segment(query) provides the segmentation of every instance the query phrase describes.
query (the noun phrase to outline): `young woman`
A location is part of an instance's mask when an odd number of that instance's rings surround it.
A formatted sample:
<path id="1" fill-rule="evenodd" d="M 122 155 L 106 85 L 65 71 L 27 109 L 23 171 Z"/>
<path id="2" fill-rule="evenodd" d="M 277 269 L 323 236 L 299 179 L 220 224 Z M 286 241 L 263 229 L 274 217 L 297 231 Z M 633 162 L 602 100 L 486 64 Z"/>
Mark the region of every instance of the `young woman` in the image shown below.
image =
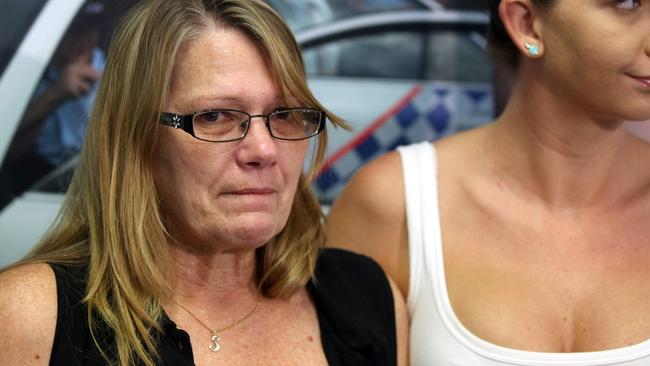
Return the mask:
<path id="1" fill-rule="evenodd" d="M 650 119 L 650 1 L 637 0 L 492 0 L 491 7 L 490 43 L 494 54 L 514 64 L 518 69 L 512 96 L 503 114 L 492 124 L 436 142 L 408 146 L 374 161 L 358 173 L 332 208 L 329 218 L 329 244 L 367 253 L 379 261 L 407 297 L 411 316 L 410 347 L 411 365 L 650 365 L 650 172 L 650 145 L 622 129 L 623 121 Z"/>

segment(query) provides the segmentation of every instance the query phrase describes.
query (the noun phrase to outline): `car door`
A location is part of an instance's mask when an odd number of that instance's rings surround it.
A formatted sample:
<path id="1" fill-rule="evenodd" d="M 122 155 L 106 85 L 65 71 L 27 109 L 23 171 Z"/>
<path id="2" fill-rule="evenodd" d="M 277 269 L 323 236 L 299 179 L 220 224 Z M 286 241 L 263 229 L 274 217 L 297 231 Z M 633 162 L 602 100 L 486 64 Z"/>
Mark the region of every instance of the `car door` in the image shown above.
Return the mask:
<path id="1" fill-rule="evenodd" d="M 32 124 L 26 122 L 38 107 L 35 103 L 48 87 L 56 82 L 61 73 L 56 73 L 55 61 L 64 53 L 75 59 L 81 59 L 81 49 L 70 46 L 93 41 L 93 52 L 88 57 L 88 67 L 98 68 L 102 60 L 98 55 L 107 45 L 117 20 L 136 0 L 7 0 L 2 3 L 10 12 L 0 12 L 3 29 L 1 40 L 0 77 L 0 113 L 3 117 L 3 128 L 0 134 L 0 213 L 0 266 L 10 263 L 20 258 L 32 248 L 53 221 L 59 209 L 76 163 L 75 150 L 46 166 L 28 155 L 36 152 L 49 151 L 64 138 L 51 122 L 56 116 L 74 115 L 78 109 L 61 106 L 74 104 L 79 98 L 69 96 L 35 120 L 46 122 Z M 13 23 L 18 23 L 12 37 L 3 32 Z M 92 95 L 86 95 L 86 105 L 92 105 Z M 83 132 L 81 128 L 75 138 L 83 140 Z M 95 86 L 98 80 L 87 80 Z"/>
<path id="2" fill-rule="evenodd" d="M 353 131 L 329 130 L 327 161 L 314 187 L 323 203 L 332 202 L 350 178 L 362 165 L 400 145 L 435 139 L 489 122 L 492 118 L 493 108 L 491 85 L 491 66 L 485 50 L 484 30 L 487 18 L 475 13 L 437 13 L 410 12 L 401 14 L 374 15 L 348 19 L 341 27 L 329 26 L 318 35 L 312 29 L 308 41 L 297 35 L 303 46 L 303 54 L 312 91 L 327 108 L 348 121 Z"/>

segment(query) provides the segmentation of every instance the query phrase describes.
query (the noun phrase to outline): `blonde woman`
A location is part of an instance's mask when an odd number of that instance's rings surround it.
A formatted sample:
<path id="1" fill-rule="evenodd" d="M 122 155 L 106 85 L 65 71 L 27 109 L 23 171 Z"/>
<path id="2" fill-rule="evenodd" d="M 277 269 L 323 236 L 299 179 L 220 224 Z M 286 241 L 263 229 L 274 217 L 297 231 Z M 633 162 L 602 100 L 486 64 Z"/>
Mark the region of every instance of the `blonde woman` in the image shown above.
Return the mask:
<path id="1" fill-rule="evenodd" d="M 411 318 L 410 347 L 411 365 L 531 366 L 535 365 L 650 366 L 650 144 L 626 132 L 622 121 L 650 119 L 650 0 L 491 0 L 490 45 L 497 55 L 517 68 L 516 82 L 505 110 L 494 123 L 434 143 L 414 144 L 381 158 L 361 170 L 333 206 L 329 216 L 330 244 L 354 249 L 377 259 L 406 295 Z"/>
<path id="2" fill-rule="evenodd" d="M 0 274 L 0 322 L 2 326 L 0 364 L 5 365 L 345 365 L 392 365 L 404 363 L 404 306 L 393 299 L 390 285 L 380 268 L 369 259 L 345 251 L 323 250 L 322 213 L 301 171 L 310 138 L 317 138 L 316 166 L 321 162 L 325 141 L 325 112 L 308 90 L 299 50 L 287 27 L 270 7 L 257 0 L 154 0 L 141 2 L 123 21 L 112 44 L 78 169 L 57 222 L 29 257 Z"/>

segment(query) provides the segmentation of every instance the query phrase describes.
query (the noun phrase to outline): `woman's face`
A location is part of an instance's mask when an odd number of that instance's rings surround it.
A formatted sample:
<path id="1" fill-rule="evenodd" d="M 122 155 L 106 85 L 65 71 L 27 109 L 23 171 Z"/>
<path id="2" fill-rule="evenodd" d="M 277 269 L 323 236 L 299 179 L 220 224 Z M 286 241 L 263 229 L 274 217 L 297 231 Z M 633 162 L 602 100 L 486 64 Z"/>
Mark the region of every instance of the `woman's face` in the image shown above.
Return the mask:
<path id="1" fill-rule="evenodd" d="M 544 50 L 542 77 L 554 85 L 552 90 L 577 108 L 584 108 L 588 113 L 607 119 L 641 120 L 650 118 L 650 0 L 557 0 L 542 13 L 541 21 Z"/>
<path id="2" fill-rule="evenodd" d="M 272 138 L 262 118 L 253 118 L 247 134 L 243 140 L 215 143 L 200 141 L 180 129 L 162 126 L 155 169 L 158 189 L 167 226 L 173 238 L 185 245 L 208 250 L 252 249 L 266 243 L 285 226 L 302 169 L 304 157 L 309 144 L 308 140 L 284 141 Z M 175 67 L 166 112 L 185 114 L 212 109 L 235 109 L 254 114 L 266 114 L 280 107 L 286 106 L 261 52 L 243 33 L 230 29 L 209 30 L 193 41 L 179 53 Z"/>

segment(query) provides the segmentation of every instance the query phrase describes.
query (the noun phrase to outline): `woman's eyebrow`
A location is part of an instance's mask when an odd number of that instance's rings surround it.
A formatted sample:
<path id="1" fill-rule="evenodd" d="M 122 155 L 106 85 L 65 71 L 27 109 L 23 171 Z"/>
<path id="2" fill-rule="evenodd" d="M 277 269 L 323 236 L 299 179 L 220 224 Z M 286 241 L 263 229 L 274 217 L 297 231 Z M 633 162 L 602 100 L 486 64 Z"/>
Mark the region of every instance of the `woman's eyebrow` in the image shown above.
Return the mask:
<path id="1" fill-rule="evenodd" d="M 204 96 L 193 99 L 190 104 L 190 108 L 197 109 L 205 108 L 206 106 L 210 107 L 221 103 L 243 107 L 251 103 L 251 101 L 247 98 L 243 98 L 231 96 Z M 278 106 L 287 104 L 284 97 L 279 95 L 270 100 L 268 104 L 269 107 Z"/>

